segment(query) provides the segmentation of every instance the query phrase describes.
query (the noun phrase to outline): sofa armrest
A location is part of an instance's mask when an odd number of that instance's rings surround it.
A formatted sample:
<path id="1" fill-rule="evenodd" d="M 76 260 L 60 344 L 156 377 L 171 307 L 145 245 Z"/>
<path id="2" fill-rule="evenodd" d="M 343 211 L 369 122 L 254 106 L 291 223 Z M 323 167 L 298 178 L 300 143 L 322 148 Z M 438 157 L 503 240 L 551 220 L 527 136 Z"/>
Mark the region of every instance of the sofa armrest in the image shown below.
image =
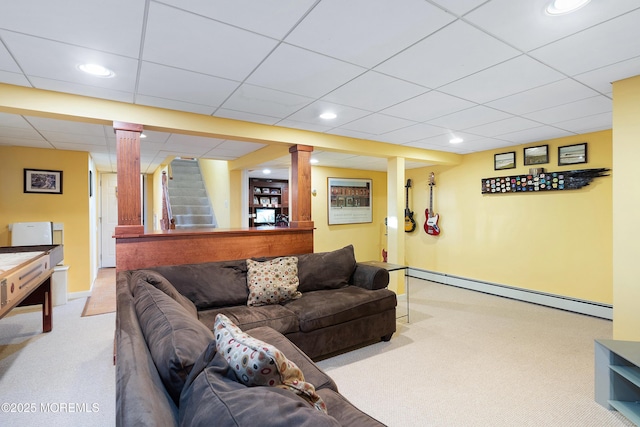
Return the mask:
<path id="1" fill-rule="evenodd" d="M 356 267 L 351 279 L 351 283 L 352 285 L 371 290 L 383 289 L 387 287 L 389 283 L 389 273 L 386 269 L 379 267 L 356 262 Z"/>

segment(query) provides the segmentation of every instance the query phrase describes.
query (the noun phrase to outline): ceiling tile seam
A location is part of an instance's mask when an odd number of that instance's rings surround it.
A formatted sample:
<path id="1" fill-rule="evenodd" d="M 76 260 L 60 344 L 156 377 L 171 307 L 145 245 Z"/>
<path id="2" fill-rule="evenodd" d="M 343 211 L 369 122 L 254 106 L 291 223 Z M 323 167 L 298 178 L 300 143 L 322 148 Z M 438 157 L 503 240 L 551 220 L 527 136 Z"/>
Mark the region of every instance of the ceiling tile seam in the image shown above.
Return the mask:
<path id="1" fill-rule="evenodd" d="M 460 15 L 446 8 L 446 7 L 431 0 L 425 0 L 426 2 L 431 4 L 436 7 L 456 17 L 457 18 L 462 18 L 462 17 L 467 15 L 480 8 L 491 1 L 492 0 L 486 0 L 482 3 L 476 6 L 464 13 L 464 14 Z"/>
<path id="2" fill-rule="evenodd" d="M 146 0 L 143 15 L 143 19 L 139 43 L 139 49 L 138 54 L 136 76 L 133 95 L 133 103 L 136 104 L 139 91 L 139 87 L 140 83 L 141 73 L 143 62 L 143 56 L 145 44 L 147 27 L 149 17 L 148 17 L 151 0 Z"/>
<path id="3" fill-rule="evenodd" d="M 32 82 L 27 74 L 24 70 L 11 50 L 8 45 L 4 40 L 2 36 L 2 32 L 0 30 L 0 42 L 5 48 L 9 55 L 20 71 L 22 75 L 27 81 L 32 88 L 35 88 L 35 86 Z M 11 31 L 2 29 L 4 30 L 2 31 L 13 32 Z"/>

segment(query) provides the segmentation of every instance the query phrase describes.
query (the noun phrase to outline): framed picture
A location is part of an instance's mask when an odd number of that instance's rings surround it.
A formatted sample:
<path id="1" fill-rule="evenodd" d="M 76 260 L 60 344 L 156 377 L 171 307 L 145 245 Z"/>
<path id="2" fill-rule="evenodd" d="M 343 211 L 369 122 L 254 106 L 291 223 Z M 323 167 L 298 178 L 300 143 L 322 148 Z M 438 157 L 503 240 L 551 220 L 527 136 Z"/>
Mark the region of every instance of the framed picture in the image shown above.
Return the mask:
<path id="1" fill-rule="evenodd" d="M 328 178 L 328 225 L 364 223 L 368 223 L 372 222 L 372 179 Z"/>
<path id="2" fill-rule="evenodd" d="M 558 166 L 567 165 L 578 164 L 583 163 L 587 163 L 587 143 L 575 144 L 574 145 L 562 146 L 558 148 Z"/>
<path id="3" fill-rule="evenodd" d="M 24 193 L 62 194 L 63 189 L 62 184 L 63 172 L 54 170 L 44 170 L 28 169 L 24 168 Z"/>
<path id="4" fill-rule="evenodd" d="M 542 145 L 540 146 L 524 148 L 524 165 L 533 165 L 549 163 L 548 150 L 548 145 Z"/>
<path id="5" fill-rule="evenodd" d="M 498 170 L 511 169 L 516 167 L 516 155 L 515 151 L 511 151 L 513 152 L 509 152 L 497 154 L 494 155 L 494 170 Z"/>

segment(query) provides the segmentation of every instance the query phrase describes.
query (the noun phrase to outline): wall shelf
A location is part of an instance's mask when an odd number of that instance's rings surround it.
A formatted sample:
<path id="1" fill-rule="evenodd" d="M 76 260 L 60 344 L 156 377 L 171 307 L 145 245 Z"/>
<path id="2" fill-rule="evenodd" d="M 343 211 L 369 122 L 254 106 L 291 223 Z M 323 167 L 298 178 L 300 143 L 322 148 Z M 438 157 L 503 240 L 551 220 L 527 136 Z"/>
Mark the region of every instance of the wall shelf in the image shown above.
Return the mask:
<path id="1" fill-rule="evenodd" d="M 249 226 L 278 225 L 283 225 L 282 223 L 278 223 L 277 219 L 283 215 L 288 217 L 288 181 L 283 180 L 250 178 L 249 183 Z M 265 209 L 274 210 L 274 216 L 273 221 L 265 219 L 258 214 L 262 211 L 263 213 Z"/>

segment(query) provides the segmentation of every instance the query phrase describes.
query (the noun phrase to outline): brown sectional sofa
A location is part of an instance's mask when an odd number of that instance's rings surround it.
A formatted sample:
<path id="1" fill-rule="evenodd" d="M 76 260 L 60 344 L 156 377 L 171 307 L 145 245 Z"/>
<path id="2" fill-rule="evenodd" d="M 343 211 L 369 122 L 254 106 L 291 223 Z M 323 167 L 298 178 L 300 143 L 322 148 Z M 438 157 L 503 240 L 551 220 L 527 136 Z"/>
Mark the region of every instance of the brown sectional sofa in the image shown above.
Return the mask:
<path id="1" fill-rule="evenodd" d="M 258 418 L 261 425 L 381 425 L 377 421 L 360 411 L 339 394 L 336 384 L 311 361 L 375 341 L 390 339 L 396 328 L 395 315 L 396 295 L 387 288 L 389 276 L 385 269 L 356 263 L 352 245 L 332 252 L 297 255 L 300 298 L 280 303 L 260 306 L 246 306 L 248 297 L 246 260 L 157 267 L 147 270 L 118 272 L 117 281 L 116 359 L 117 395 L 117 425 L 254 425 Z M 222 314 L 248 334 L 274 346 L 301 369 L 307 382 L 311 383 L 328 407 L 328 415 L 318 413 L 294 393 L 274 387 L 248 387 L 238 382 L 228 364 L 215 350 L 215 340 L 212 331 L 217 313 Z"/>

